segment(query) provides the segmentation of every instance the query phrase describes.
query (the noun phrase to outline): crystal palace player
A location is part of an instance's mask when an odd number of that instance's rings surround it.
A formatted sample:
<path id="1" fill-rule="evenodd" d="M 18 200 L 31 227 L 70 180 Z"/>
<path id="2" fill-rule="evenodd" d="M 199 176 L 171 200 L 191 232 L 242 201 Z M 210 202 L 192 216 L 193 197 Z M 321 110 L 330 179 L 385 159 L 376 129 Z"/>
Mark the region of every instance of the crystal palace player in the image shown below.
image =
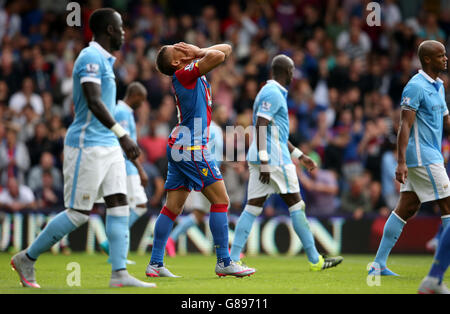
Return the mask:
<path id="1" fill-rule="evenodd" d="M 211 204 L 209 224 L 213 237 L 217 258 L 217 263 L 215 269 L 216 275 L 225 276 L 229 275 L 241 277 L 253 274 L 256 270 L 239 265 L 231 261 L 228 251 L 228 220 L 227 215 L 229 200 L 221 174 L 215 162 L 211 157 L 207 147 L 209 139 L 209 127 L 211 120 L 211 112 L 212 100 L 210 87 L 204 75 L 222 63 L 231 52 L 231 47 L 225 44 L 217 45 L 204 49 L 184 43 L 179 43 L 174 45 L 162 47 L 158 53 L 156 62 L 160 72 L 171 77 L 176 96 L 176 101 L 179 122 L 170 135 L 167 151 L 168 157 L 168 172 L 165 187 L 168 192 L 166 202 L 156 222 L 151 260 L 146 270 L 146 275 L 150 277 L 176 277 L 168 269 L 164 267 L 163 260 L 166 244 L 176 218 L 181 212 L 191 190 L 201 191 Z"/>

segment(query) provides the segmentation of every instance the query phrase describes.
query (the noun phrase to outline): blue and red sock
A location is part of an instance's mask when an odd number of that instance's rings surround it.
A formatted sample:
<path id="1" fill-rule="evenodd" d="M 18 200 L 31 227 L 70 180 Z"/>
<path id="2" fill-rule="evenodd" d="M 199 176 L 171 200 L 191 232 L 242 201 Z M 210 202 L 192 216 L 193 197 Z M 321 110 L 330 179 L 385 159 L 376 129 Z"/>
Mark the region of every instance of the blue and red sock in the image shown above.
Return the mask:
<path id="1" fill-rule="evenodd" d="M 223 262 L 225 266 L 228 266 L 231 260 L 229 255 L 228 246 L 228 219 L 227 215 L 228 209 L 228 204 L 212 204 L 210 211 L 209 223 L 211 232 L 212 232 L 217 259 L 218 263 Z"/>
<path id="2" fill-rule="evenodd" d="M 151 259 L 150 264 L 161 266 L 163 265 L 164 254 L 167 241 L 171 233 L 175 219 L 177 218 L 177 215 L 171 212 L 168 208 L 164 206 L 159 215 L 156 221 L 154 232 L 154 238 Z"/>

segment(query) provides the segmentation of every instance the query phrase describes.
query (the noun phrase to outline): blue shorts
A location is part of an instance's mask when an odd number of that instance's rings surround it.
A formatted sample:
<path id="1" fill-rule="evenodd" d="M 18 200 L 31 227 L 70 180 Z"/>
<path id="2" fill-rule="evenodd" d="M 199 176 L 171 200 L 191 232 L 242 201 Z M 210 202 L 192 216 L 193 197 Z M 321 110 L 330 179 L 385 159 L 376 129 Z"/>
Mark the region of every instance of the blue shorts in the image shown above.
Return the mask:
<path id="1" fill-rule="evenodd" d="M 167 179 L 165 185 L 165 190 L 177 190 L 181 188 L 184 188 L 190 191 L 194 190 L 199 191 L 212 184 L 223 179 L 219 169 L 214 161 L 211 157 L 207 149 L 191 150 L 172 149 L 168 146 L 167 150 L 168 162 L 168 168 Z"/>

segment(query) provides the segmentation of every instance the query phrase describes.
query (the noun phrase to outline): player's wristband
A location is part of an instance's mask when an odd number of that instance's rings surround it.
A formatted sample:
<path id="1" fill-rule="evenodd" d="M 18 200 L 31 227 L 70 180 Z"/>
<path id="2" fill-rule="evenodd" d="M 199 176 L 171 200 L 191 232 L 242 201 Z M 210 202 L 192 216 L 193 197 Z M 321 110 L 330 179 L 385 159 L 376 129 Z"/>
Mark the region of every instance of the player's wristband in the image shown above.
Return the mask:
<path id="1" fill-rule="evenodd" d="M 123 136 L 127 135 L 127 133 L 119 123 L 116 123 L 110 130 L 119 138 L 123 137 Z"/>
<path id="2" fill-rule="evenodd" d="M 291 158 L 294 159 L 299 159 L 303 154 L 303 153 L 300 149 L 296 148 L 291 152 Z"/>
<path id="3" fill-rule="evenodd" d="M 268 162 L 269 160 L 269 156 L 267 152 L 268 151 L 263 150 L 261 151 L 259 151 L 258 155 L 261 162 Z"/>

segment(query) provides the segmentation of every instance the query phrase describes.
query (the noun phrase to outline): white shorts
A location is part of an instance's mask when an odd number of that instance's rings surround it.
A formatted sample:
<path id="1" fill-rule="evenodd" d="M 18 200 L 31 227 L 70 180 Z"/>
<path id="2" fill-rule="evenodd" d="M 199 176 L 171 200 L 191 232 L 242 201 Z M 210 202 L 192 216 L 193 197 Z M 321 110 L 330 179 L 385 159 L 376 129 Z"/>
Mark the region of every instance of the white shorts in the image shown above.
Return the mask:
<path id="1" fill-rule="evenodd" d="M 64 151 L 63 173 L 64 175 L 64 199 L 66 208 L 85 210 L 91 210 L 95 201 L 102 197 L 117 194 L 127 194 L 125 160 L 120 146 L 108 147 L 103 147 L 97 146 L 93 147 L 77 148 L 65 146 Z"/>
<path id="2" fill-rule="evenodd" d="M 211 204 L 205 196 L 200 192 L 196 191 L 192 191 L 189 195 L 185 203 L 185 210 L 188 211 L 199 210 L 205 213 L 209 213 L 210 211 Z"/>
<path id="3" fill-rule="evenodd" d="M 127 197 L 130 208 L 135 208 L 137 205 L 146 204 L 148 200 L 144 189 L 142 185 L 141 186 L 141 181 L 139 175 L 130 175 L 128 176 L 127 177 Z"/>
<path id="4" fill-rule="evenodd" d="M 400 192 L 415 192 L 421 203 L 445 198 L 450 196 L 450 181 L 443 164 L 430 164 L 432 165 L 408 168 L 408 175 L 405 184 L 401 184 Z"/>
<path id="5" fill-rule="evenodd" d="M 300 189 L 295 165 L 291 164 L 280 166 L 271 166 L 270 183 L 268 184 L 264 184 L 259 180 L 260 174 L 260 167 L 261 166 L 249 163 L 249 169 L 250 175 L 248 185 L 248 194 L 247 199 L 249 200 L 266 196 L 273 194 L 284 194 L 299 193 Z"/>

